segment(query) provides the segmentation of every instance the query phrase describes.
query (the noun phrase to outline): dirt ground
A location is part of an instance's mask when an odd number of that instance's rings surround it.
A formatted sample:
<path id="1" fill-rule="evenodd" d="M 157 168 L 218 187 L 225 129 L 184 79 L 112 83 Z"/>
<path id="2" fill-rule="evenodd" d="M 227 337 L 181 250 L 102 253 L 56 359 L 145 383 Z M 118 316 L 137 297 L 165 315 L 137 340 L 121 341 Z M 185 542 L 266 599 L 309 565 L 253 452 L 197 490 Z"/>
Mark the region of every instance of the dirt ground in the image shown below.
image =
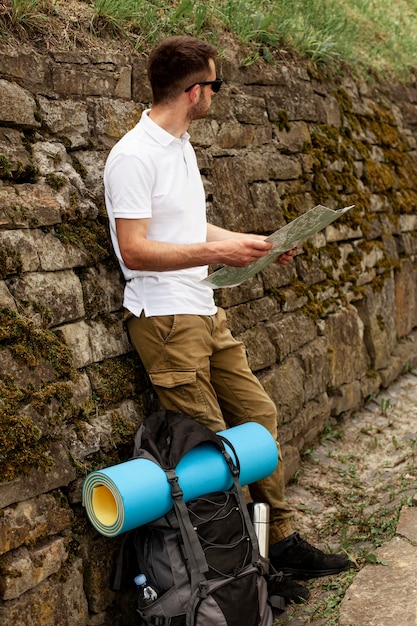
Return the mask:
<path id="1" fill-rule="evenodd" d="M 417 463 L 416 454 L 417 432 L 417 369 L 405 374 L 388 388 L 369 401 L 365 408 L 342 420 L 330 420 L 320 443 L 306 454 L 295 480 L 288 487 L 287 496 L 295 511 L 294 526 L 306 540 L 324 550 L 335 551 L 345 550 L 353 561 L 352 569 L 337 576 L 307 581 L 311 596 L 305 604 L 289 606 L 285 613 L 276 614 L 275 625 L 288 626 L 337 626 L 340 602 L 356 574 L 366 563 L 378 563 L 374 550 L 391 539 L 395 532 L 400 510 L 405 505 L 412 506 L 417 489 Z"/>

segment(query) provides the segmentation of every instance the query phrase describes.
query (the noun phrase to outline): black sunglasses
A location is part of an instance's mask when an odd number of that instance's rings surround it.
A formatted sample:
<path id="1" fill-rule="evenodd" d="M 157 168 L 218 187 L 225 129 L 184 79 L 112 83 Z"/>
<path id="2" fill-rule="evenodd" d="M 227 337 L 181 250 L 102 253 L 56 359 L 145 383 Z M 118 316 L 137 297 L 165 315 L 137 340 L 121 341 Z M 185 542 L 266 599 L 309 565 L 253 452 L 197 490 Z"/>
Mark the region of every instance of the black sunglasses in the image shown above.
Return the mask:
<path id="1" fill-rule="evenodd" d="M 216 79 L 212 81 L 198 82 L 194 83 L 185 89 L 184 92 L 188 92 L 196 85 L 210 85 L 212 90 L 214 93 L 218 93 L 220 89 L 223 82 L 223 80 L 219 78 L 216 78 Z"/>

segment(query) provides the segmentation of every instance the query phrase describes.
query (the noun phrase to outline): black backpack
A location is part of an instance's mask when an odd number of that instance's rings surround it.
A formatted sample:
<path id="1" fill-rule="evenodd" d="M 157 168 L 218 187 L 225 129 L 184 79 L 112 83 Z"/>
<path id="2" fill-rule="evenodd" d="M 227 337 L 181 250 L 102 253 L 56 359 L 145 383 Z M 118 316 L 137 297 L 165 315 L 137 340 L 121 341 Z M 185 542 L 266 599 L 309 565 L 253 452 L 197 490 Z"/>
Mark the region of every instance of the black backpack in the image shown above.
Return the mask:
<path id="1" fill-rule="evenodd" d="M 125 541 L 135 553 L 138 573 L 144 574 L 149 585 L 157 591 L 158 599 L 149 605 L 136 607 L 143 625 L 166 626 L 273 626 L 271 603 L 268 598 L 268 584 L 270 580 L 270 563 L 260 555 L 256 536 L 238 478 L 239 470 L 225 448 L 222 437 L 181 413 L 162 411 L 149 416 L 136 434 L 134 457 L 144 457 L 152 460 L 165 470 L 170 485 L 174 506 L 168 514 L 129 533 Z M 233 486 L 227 491 L 215 492 L 185 503 L 174 468 L 185 454 L 199 444 L 212 442 L 226 459 L 233 477 Z M 123 566 L 123 556 L 119 558 L 113 589 L 119 589 Z M 274 607 L 283 610 L 285 605 L 284 599 L 274 597 Z"/>

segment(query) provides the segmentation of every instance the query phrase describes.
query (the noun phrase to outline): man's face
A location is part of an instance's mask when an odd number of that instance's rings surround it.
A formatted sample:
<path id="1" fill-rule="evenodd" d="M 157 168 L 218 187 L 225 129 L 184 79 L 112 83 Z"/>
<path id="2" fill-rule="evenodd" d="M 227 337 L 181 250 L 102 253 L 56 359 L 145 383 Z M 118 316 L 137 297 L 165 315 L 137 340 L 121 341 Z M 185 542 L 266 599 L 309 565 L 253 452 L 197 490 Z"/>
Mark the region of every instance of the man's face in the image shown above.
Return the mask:
<path id="1" fill-rule="evenodd" d="M 190 121 L 199 119 L 203 119 L 207 117 L 208 112 L 214 92 L 212 90 L 210 85 L 199 85 L 200 94 L 198 102 L 189 110 Z M 208 81 L 215 80 L 216 76 L 216 70 L 214 61 L 211 58 L 209 61 L 210 73 L 206 80 Z"/>

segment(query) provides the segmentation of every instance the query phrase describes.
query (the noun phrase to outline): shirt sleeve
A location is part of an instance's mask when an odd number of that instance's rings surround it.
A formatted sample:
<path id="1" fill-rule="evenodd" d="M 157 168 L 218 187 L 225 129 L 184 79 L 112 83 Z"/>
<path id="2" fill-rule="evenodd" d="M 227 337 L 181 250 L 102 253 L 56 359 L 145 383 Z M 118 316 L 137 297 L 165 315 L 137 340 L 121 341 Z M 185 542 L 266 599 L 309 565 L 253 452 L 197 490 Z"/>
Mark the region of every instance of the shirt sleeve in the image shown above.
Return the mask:
<path id="1" fill-rule="evenodd" d="M 152 217 L 152 173 L 147 165 L 136 155 L 120 153 L 114 157 L 108 165 L 106 177 L 106 188 L 108 196 L 111 201 L 112 211 L 115 218 L 137 219 Z"/>

